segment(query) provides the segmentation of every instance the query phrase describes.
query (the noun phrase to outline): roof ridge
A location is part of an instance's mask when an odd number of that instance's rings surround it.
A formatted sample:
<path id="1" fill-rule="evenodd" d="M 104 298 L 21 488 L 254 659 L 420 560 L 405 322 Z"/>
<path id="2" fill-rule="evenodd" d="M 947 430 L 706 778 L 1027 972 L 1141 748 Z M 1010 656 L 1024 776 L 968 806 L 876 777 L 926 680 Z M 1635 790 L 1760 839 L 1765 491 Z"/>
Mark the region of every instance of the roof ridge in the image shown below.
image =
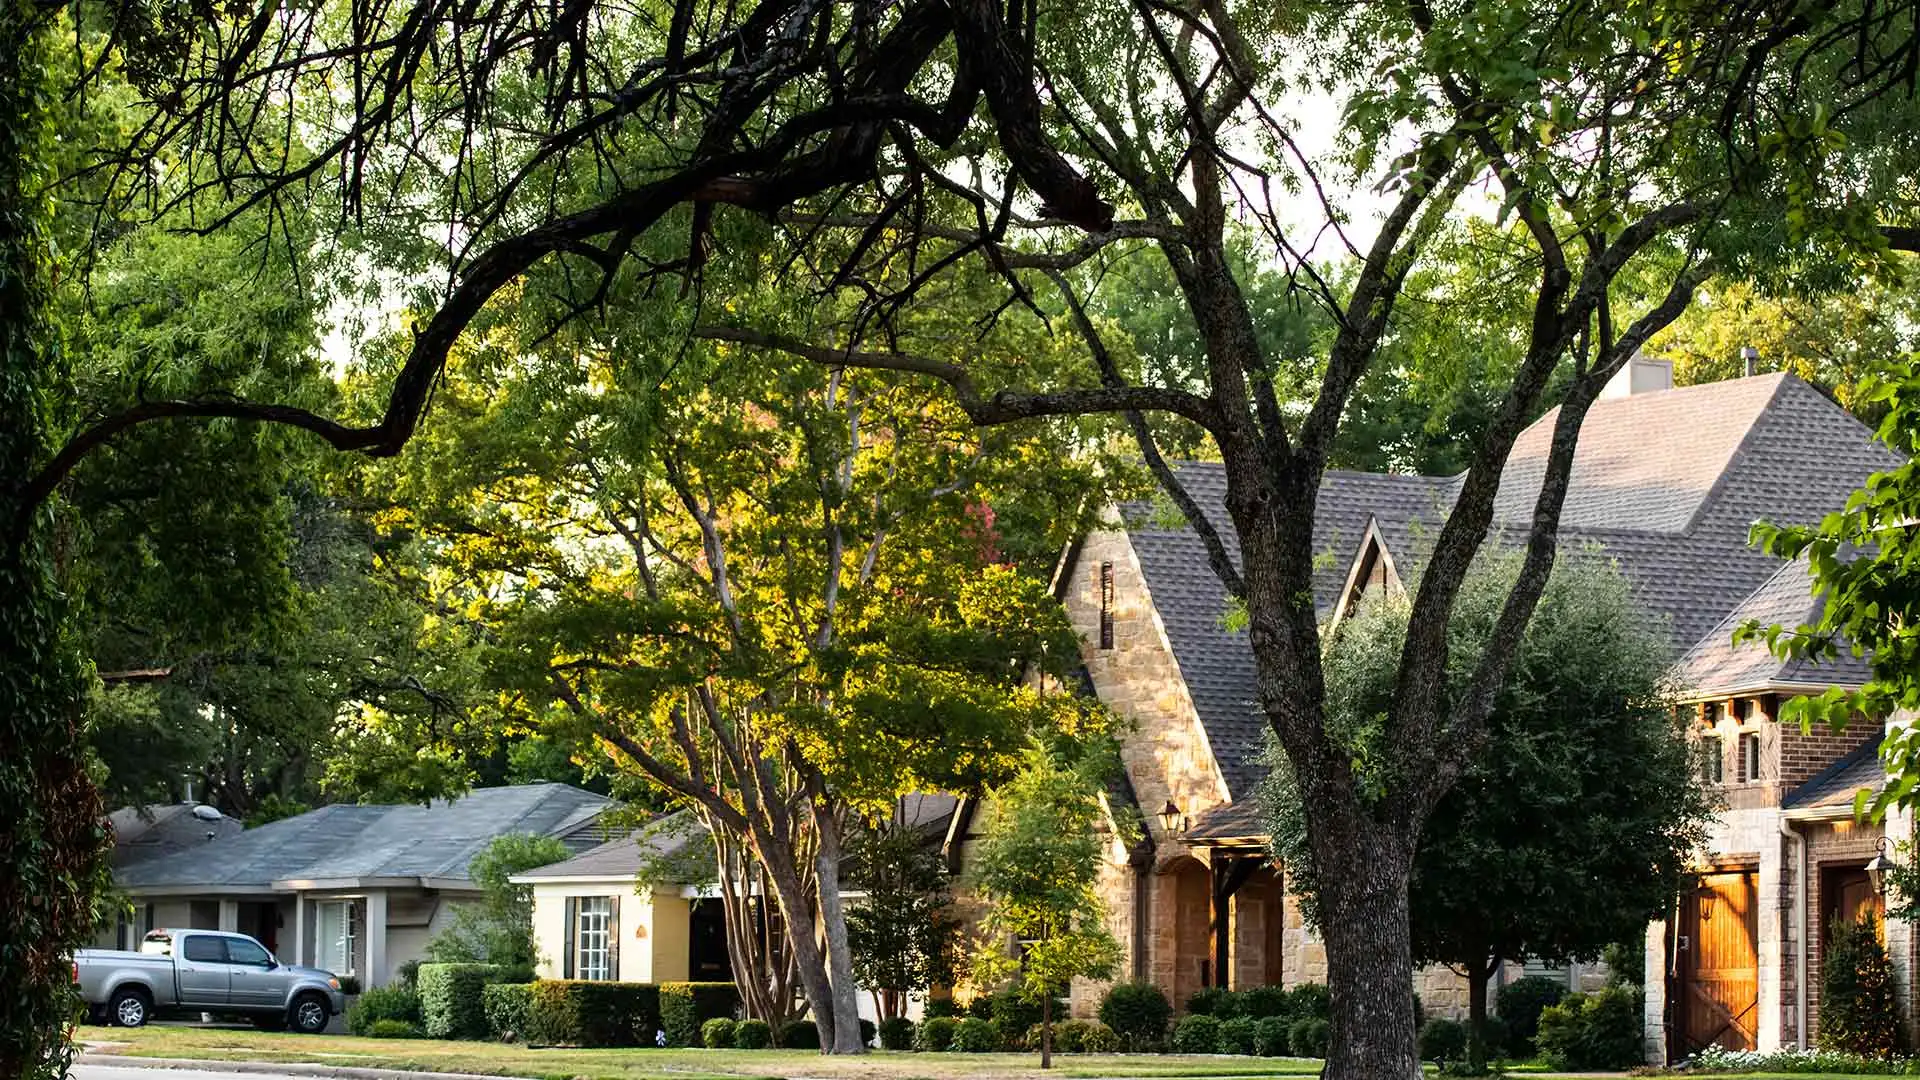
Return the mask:
<path id="1" fill-rule="evenodd" d="M 1773 388 L 1736 445 L 1705 494 L 1696 505 L 1688 520 L 1679 532 L 1680 536 L 1690 536 L 1711 509 L 1715 508 L 1730 478 L 1743 462 L 1745 455 L 1757 432 L 1774 418 L 1773 406 L 1781 399 L 1783 388 L 1790 382 L 1801 382 L 1798 378 L 1787 372 L 1774 372 L 1750 377 L 1757 379 L 1773 377 L 1775 381 Z M 1698 386 L 1711 386 L 1715 383 L 1698 384 Z M 1725 380 L 1731 382 L 1744 380 Z"/>

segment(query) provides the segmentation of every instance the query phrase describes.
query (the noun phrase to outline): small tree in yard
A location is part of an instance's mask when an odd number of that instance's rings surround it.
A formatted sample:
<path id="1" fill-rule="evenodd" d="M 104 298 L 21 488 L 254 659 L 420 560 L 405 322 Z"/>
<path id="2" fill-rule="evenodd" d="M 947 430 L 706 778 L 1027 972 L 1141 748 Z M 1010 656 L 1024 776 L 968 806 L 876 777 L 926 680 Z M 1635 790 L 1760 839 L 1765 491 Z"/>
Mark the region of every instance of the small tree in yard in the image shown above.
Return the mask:
<path id="1" fill-rule="evenodd" d="M 1713 802 L 1696 780 L 1684 731 L 1675 723 L 1664 683 L 1668 652 L 1658 629 L 1644 624 L 1621 573 L 1591 554 L 1561 560 L 1551 577 L 1487 723 L 1486 747 L 1451 792 L 1433 808 L 1413 863 L 1411 919 L 1414 960 L 1452 965 L 1469 979 L 1468 1066 L 1477 1071 L 1484 1064 L 1488 981 L 1502 962 L 1530 957 L 1556 962 L 1590 959 L 1641 930 L 1676 894 Z M 1397 597 L 1374 597 L 1339 626 L 1326 645 L 1330 697 L 1363 775 L 1370 760 L 1405 634 L 1408 605 Z M 1314 863 L 1296 790 L 1283 763 L 1265 791 L 1275 843 L 1311 919 L 1318 917 Z M 1508 586 L 1514 561 L 1497 555 L 1468 575 L 1450 633 L 1452 655 L 1469 663 Z"/>
<path id="2" fill-rule="evenodd" d="M 1880 921 L 1874 914 L 1868 913 L 1853 921 L 1836 917 L 1822 964 L 1822 985 L 1817 1041 L 1819 1048 L 1885 1059 L 1899 1049 L 1900 1017 L 1895 991 L 1895 975 L 1880 935 Z"/>
<path id="3" fill-rule="evenodd" d="M 1018 976 L 1016 993 L 1041 1007 L 1041 1068 L 1051 1067 L 1053 998 L 1067 990 L 1074 977 L 1109 978 L 1120 958 L 1120 944 L 1105 928 L 1106 908 L 1095 890 L 1104 842 L 1099 794 L 1110 759 L 1093 754 L 1072 765 L 1048 750 L 1034 750 L 1018 776 L 990 793 L 991 815 L 975 857 L 971 883 L 987 906 L 975 963 L 975 976 L 983 985 Z"/>
<path id="4" fill-rule="evenodd" d="M 497 837 L 469 864 L 469 874 L 482 891 L 480 903 L 458 907 L 450 925 L 427 944 L 427 959 L 439 963 L 481 962 L 499 965 L 530 980 L 538 959 L 532 931 L 532 895 L 529 887 L 511 883 L 511 876 L 567 859 L 573 853 L 556 837 L 516 833 Z"/>
<path id="5" fill-rule="evenodd" d="M 891 823 L 858 835 L 851 849 L 856 868 L 849 881 L 865 898 L 847 911 L 848 934 L 857 982 L 871 991 L 881 1020 L 902 1017 L 907 996 L 952 981 L 960 928 L 950 912 L 949 876 L 942 856 L 915 828 Z"/>

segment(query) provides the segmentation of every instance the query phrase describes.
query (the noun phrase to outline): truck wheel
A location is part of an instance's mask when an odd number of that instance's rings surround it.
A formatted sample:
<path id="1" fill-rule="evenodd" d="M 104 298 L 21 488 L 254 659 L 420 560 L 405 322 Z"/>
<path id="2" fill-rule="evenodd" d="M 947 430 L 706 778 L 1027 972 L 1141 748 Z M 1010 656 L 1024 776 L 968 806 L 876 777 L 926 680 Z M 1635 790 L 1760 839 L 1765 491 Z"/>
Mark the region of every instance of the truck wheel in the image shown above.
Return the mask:
<path id="1" fill-rule="evenodd" d="M 144 1026 L 150 1018 L 151 1008 L 144 993 L 137 988 L 122 988 L 113 994 L 109 1004 L 109 1016 L 112 1023 L 120 1027 L 136 1028 Z"/>
<path id="2" fill-rule="evenodd" d="M 305 994 L 295 999 L 289 1011 L 289 1022 L 294 1029 L 305 1034 L 316 1034 L 323 1033 L 327 1026 L 330 1018 L 329 1006 L 318 994 Z"/>

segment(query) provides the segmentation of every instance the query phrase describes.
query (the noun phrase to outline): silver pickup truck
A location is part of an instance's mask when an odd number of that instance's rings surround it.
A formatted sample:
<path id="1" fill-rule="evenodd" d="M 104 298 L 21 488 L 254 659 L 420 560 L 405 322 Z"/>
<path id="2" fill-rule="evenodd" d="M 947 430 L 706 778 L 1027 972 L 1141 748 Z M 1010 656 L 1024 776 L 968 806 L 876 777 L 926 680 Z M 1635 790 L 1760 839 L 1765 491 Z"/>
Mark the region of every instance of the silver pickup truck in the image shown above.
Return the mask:
<path id="1" fill-rule="evenodd" d="M 157 1015 L 203 1013 L 248 1016 L 260 1028 L 275 1030 L 290 1026 L 304 1033 L 324 1032 L 331 1017 L 345 1010 L 339 979 L 322 969 L 280 964 L 264 946 L 247 935 L 217 931 L 160 929 L 147 933 L 138 952 L 86 949 L 75 953 L 75 970 L 83 998 L 97 1018 L 119 1026 L 140 1027 Z"/>

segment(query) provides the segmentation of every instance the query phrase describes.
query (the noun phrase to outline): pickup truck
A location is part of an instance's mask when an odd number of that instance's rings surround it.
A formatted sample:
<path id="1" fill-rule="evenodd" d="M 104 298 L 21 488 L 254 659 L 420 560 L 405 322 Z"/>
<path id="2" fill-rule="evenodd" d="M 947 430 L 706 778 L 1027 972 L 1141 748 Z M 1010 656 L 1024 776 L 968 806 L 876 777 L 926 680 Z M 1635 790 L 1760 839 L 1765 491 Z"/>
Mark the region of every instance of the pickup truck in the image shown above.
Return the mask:
<path id="1" fill-rule="evenodd" d="M 159 929 L 146 934 L 138 951 L 82 949 L 74 955 L 75 975 L 84 999 L 95 1017 L 120 1026 L 140 1027 L 157 1015 L 202 1013 L 247 1016 L 263 1029 L 276 1030 L 289 1026 L 304 1033 L 319 1033 L 346 1007 L 339 980 L 329 972 L 310 967 L 283 965 L 253 937 L 230 932 Z"/>

